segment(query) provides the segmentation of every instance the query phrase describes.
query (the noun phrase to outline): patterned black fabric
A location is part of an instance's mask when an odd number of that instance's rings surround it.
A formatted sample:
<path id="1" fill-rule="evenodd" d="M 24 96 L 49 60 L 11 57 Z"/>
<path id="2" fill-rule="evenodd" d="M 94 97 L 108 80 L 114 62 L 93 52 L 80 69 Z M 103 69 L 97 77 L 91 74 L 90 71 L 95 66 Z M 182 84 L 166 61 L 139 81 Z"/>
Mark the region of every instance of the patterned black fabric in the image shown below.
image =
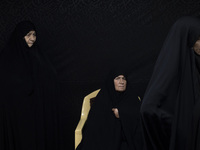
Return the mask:
<path id="1" fill-rule="evenodd" d="M 62 130 L 66 137 L 66 148 L 71 150 L 74 146 L 74 129 L 78 122 L 83 97 L 92 91 L 99 88 L 111 65 L 118 62 L 127 64 L 132 72 L 130 81 L 137 92 L 142 96 L 152 72 L 155 61 L 165 38 L 169 28 L 179 17 L 187 15 L 200 16 L 199 0 L 175 0 L 171 1 L 161 0 L 108 0 L 106 1 L 98 0 L 20 0 L 16 1 L 12 0 L 1 0 L 0 9 L 0 52 L 7 42 L 10 35 L 16 24 L 22 20 L 32 20 L 35 24 L 37 28 L 39 38 L 38 43 L 42 49 L 47 53 L 58 72 L 62 88 L 62 94 L 65 99 L 63 107 L 65 110 L 63 113 L 65 117 L 65 122 L 66 128 Z"/>

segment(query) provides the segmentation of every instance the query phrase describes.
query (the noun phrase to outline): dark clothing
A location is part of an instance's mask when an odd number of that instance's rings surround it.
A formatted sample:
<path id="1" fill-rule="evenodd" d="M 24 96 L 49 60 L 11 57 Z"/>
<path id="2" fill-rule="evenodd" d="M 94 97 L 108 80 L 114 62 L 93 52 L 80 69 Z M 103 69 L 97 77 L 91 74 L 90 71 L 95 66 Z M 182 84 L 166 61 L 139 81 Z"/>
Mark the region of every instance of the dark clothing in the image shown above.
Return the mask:
<path id="1" fill-rule="evenodd" d="M 198 72 L 195 61 L 195 53 L 192 48 L 195 43 L 200 37 L 200 21 L 198 18 L 188 17 L 183 17 L 176 22 L 172 27 L 161 50 L 160 54 L 158 58 L 155 66 L 154 71 L 146 91 L 141 108 L 142 122 L 143 129 L 145 141 L 145 150 L 196 150 L 195 146 L 193 142 L 200 138 L 196 136 L 194 140 L 194 133 L 199 135 L 197 127 L 194 131 L 194 126 L 199 126 L 195 121 L 195 113 L 194 111 L 196 107 L 200 108 L 199 102 L 200 100 L 199 94 L 200 89 L 199 82 L 199 75 L 196 73 Z M 198 122 L 200 116 L 198 114 Z"/>
<path id="2" fill-rule="evenodd" d="M 125 92 L 116 92 L 114 89 L 114 84 L 113 82 L 115 77 L 119 75 L 125 75 L 120 73 L 121 74 L 113 75 L 107 80 L 105 88 L 104 86 L 95 99 L 94 104 L 93 104 L 89 113 L 88 118 L 84 127 L 83 138 L 81 142 L 77 148 L 77 150 L 142 150 L 142 143 L 143 145 L 141 130 L 140 120 L 139 115 L 139 111 L 141 102 L 138 100 L 137 95 L 133 94 L 133 93 L 128 85 Z M 116 118 L 111 108 L 118 108 L 120 119 Z"/>
<path id="3" fill-rule="evenodd" d="M 3 150 L 53 150 L 58 149 L 59 138 L 58 140 L 58 114 L 59 88 L 57 80 L 57 76 L 55 71 L 50 63 L 43 54 L 43 52 L 37 47 L 37 43 L 35 42 L 32 47 L 28 47 L 23 37 L 30 31 L 35 29 L 34 25 L 28 21 L 24 21 L 17 25 L 17 26 L 11 37 L 6 49 L 1 53 L 0 58 L 0 97 L 0 149 Z"/>

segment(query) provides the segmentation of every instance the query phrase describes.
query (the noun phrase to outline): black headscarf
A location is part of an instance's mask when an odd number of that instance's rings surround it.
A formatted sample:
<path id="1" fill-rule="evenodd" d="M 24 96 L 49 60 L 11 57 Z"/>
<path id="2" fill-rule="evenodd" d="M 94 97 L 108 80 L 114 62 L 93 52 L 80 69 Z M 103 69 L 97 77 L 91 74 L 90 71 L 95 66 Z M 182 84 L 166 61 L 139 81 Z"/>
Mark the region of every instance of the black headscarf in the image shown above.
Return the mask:
<path id="1" fill-rule="evenodd" d="M 86 124 L 84 128 L 83 137 L 81 144 L 77 148 L 77 150 L 122 150 L 120 149 L 127 150 L 142 150 L 142 139 L 140 131 L 140 123 L 139 116 L 140 102 L 138 99 L 136 94 L 132 91 L 128 81 L 126 73 L 122 71 L 120 73 L 117 68 L 117 70 L 112 70 L 108 76 L 107 80 L 99 93 L 95 99 L 94 103 L 91 108 L 88 117 Z M 114 78 L 120 75 L 124 75 L 127 81 L 127 86 L 125 92 L 117 92 L 114 87 Z M 116 118 L 111 108 L 118 108 L 120 119 Z"/>
<path id="2" fill-rule="evenodd" d="M 19 88 L 19 83 L 14 84 L 12 83 L 19 81 L 24 83 L 21 83 L 21 88 L 23 88 L 23 90 L 27 90 L 27 92 L 31 92 L 33 88 L 32 86 L 33 78 L 33 67 L 31 59 L 32 56 L 37 54 L 36 42 L 32 47 L 28 47 L 28 46 L 24 38 L 25 35 L 30 31 L 35 31 L 35 26 L 29 21 L 23 21 L 17 25 L 10 38 L 6 48 L 3 50 L 0 56 L 0 62 L 1 74 L 1 78 L 2 82 L 6 82 L 3 84 L 10 89 L 10 88 L 14 88 L 15 89 Z"/>
<path id="3" fill-rule="evenodd" d="M 58 134 L 60 133 L 58 128 L 59 120 L 58 104 L 59 102 L 59 89 L 56 72 L 49 61 L 43 53 L 43 51 L 39 49 L 36 41 L 31 48 L 26 43 L 24 36 L 31 31 L 36 31 L 35 26 L 29 21 L 23 21 L 18 24 L 12 34 L 7 46 L 0 55 L 0 71 L 1 69 L 0 78 L 0 127 L 0 149 L 5 150 L 34 150 L 38 149 L 42 150 L 51 149 L 59 149 L 58 144 L 60 141 Z"/>
<path id="4" fill-rule="evenodd" d="M 111 71 L 110 72 L 106 80 L 106 88 L 108 92 L 110 101 L 111 101 L 112 105 L 113 108 L 117 108 L 118 103 L 121 101 L 126 94 L 127 92 L 127 90 L 123 91 L 124 92 L 119 92 L 115 90 L 114 83 L 114 79 L 120 75 L 123 75 L 126 79 L 127 77 L 126 71 L 113 70 Z M 128 90 L 128 81 L 126 87 Z"/>
<path id="5" fill-rule="evenodd" d="M 197 71 L 195 61 L 195 53 L 192 48 L 200 36 L 200 19 L 193 17 L 183 17 L 178 20 L 172 27 L 166 39 L 156 63 L 155 68 L 145 94 L 141 108 L 142 120 L 143 128 L 145 139 L 145 148 L 148 150 L 187 150 L 185 149 L 192 150 L 191 146 L 192 146 L 190 139 L 193 138 L 191 134 L 193 130 L 194 121 L 193 114 L 194 116 L 193 110 L 195 105 L 200 99 L 196 96 L 199 89 L 195 86 L 200 83 L 198 83 L 198 76 L 196 72 Z"/>

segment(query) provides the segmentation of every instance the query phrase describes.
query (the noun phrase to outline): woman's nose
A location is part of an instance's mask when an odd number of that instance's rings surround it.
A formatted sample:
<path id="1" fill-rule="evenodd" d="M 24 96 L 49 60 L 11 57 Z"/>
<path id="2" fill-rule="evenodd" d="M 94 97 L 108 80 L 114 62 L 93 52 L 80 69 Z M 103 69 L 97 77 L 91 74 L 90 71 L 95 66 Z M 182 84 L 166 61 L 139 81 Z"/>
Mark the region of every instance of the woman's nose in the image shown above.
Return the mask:
<path id="1" fill-rule="evenodd" d="M 35 41 L 35 38 L 32 34 L 30 37 L 30 40 Z"/>
<path id="2" fill-rule="evenodd" d="M 119 82 L 119 83 L 123 84 L 124 82 L 121 78 Z"/>

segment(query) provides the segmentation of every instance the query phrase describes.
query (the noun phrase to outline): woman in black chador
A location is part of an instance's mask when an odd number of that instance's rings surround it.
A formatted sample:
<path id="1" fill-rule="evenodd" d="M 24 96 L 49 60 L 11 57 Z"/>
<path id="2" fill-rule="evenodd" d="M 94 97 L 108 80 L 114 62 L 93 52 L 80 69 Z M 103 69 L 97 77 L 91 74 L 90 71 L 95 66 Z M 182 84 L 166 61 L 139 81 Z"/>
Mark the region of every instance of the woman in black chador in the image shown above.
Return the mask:
<path id="1" fill-rule="evenodd" d="M 183 17 L 176 22 L 172 27 L 167 37 L 159 56 L 155 66 L 154 71 L 145 94 L 141 108 L 142 122 L 145 141 L 145 150 L 195 150 L 200 149 L 199 144 L 200 136 L 199 138 L 200 133 L 198 121 L 200 116 L 199 112 L 200 108 L 200 55 L 200 22 L 199 18 L 191 17 Z"/>
<path id="2" fill-rule="evenodd" d="M 103 87 L 95 99 L 90 111 L 88 117 L 86 124 L 83 131 L 83 138 L 81 142 L 77 148 L 77 150 L 142 150 L 142 145 L 143 143 L 142 138 L 140 121 L 139 112 L 141 102 L 138 99 L 138 98 L 131 89 L 126 77 L 127 77 L 124 72 L 117 71 L 115 72 L 111 72 L 106 82 L 105 87 Z"/>
<path id="3" fill-rule="evenodd" d="M 34 25 L 28 21 L 23 21 L 17 25 L 10 39 L 6 48 L 0 53 L 0 88 L 0 149 L 4 150 L 57 150 L 58 149 L 58 116 L 57 118 L 58 113 L 57 104 L 59 99 L 58 96 L 58 87 L 56 73 L 49 62 L 38 48 L 36 40 L 36 30 Z"/>

